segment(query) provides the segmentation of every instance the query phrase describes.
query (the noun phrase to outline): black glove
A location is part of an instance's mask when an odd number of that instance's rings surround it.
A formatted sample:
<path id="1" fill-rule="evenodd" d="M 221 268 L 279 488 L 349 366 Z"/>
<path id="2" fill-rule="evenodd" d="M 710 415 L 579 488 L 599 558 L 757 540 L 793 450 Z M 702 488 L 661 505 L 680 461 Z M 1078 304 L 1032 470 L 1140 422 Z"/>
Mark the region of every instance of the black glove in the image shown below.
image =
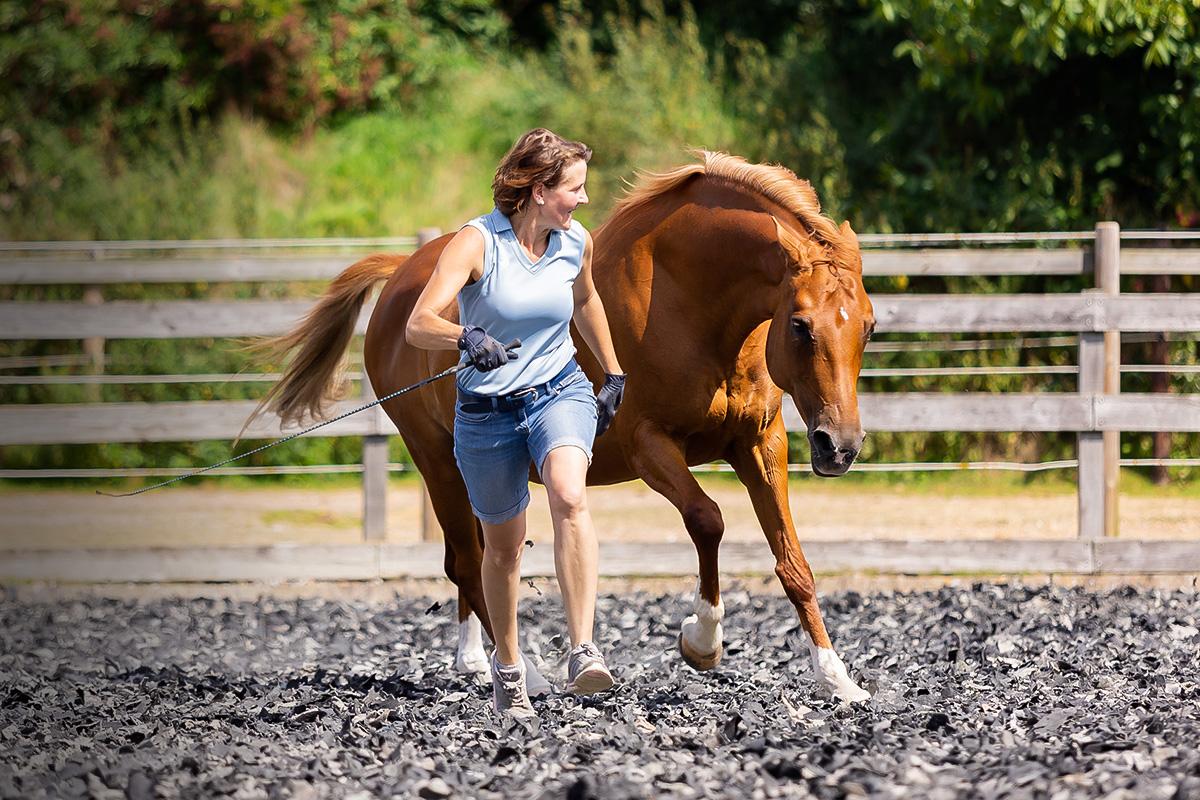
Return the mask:
<path id="1" fill-rule="evenodd" d="M 488 372 L 506 364 L 511 360 L 515 360 L 519 357 L 516 352 L 509 349 L 487 333 L 484 329 L 477 326 L 465 326 L 457 343 L 459 349 L 465 351 L 471 364 L 480 372 Z"/>
<path id="2" fill-rule="evenodd" d="M 623 398 L 623 394 L 626 374 L 612 374 L 606 373 L 604 383 L 597 397 L 597 406 L 598 416 L 596 436 L 603 434 L 609 426 Z"/>

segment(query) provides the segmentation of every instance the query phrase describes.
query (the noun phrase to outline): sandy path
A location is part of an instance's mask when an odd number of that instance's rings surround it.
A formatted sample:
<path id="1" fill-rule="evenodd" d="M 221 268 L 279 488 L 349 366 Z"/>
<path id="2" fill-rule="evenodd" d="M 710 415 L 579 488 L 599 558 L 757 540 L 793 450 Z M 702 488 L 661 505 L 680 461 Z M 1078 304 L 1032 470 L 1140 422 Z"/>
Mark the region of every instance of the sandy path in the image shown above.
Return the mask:
<path id="1" fill-rule="evenodd" d="M 0 548 L 136 547 L 292 543 L 351 543 L 361 541 L 362 493 L 356 488 L 322 489 L 221 489 L 203 486 L 170 488 L 132 498 L 111 499 L 86 491 L 0 489 Z M 1075 494 L 1056 492 L 990 495 L 916 492 L 899 485 L 858 490 L 821 481 L 797 481 L 792 484 L 791 503 L 800 539 L 1073 539 L 1077 514 Z M 682 541 L 687 539 L 677 512 L 660 496 L 640 483 L 589 489 L 589 502 L 602 539 L 613 541 Z M 1123 538 L 1160 539 L 1200 538 L 1200 499 L 1125 495 L 1120 500 L 1120 534 Z M 703 476 L 701 482 L 723 510 L 727 527 L 726 541 L 758 541 L 762 535 L 742 486 L 724 478 Z M 388 500 L 389 542 L 420 541 L 421 496 L 415 481 L 393 481 Z M 530 539 L 541 542 L 552 539 L 543 490 L 535 485 L 530 510 Z"/>

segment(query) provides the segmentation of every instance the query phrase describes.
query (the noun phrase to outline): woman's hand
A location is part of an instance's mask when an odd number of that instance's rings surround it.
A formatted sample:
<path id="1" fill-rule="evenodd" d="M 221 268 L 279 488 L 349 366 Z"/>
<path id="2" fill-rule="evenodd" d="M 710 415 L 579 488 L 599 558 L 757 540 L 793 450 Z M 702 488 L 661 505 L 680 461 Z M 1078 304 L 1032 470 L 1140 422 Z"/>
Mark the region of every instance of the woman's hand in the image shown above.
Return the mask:
<path id="1" fill-rule="evenodd" d="M 604 383 L 597 397 L 597 406 L 598 416 L 596 433 L 597 437 L 604 433 L 609 426 L 623 398 L 624 385 L 626 377 L 625 373 L 617 374 L 606 373 Z"/>
<path id="2" fill-rule="evenodd" d="M 511 360 L 515 360 L 519 357 L 515 351 L 502 344 L 479 326 L 465 326 L 458 341 L 459 349 L 465 351 L 472 365 L 480 372 L 488 372 L 506 364 Z"/>

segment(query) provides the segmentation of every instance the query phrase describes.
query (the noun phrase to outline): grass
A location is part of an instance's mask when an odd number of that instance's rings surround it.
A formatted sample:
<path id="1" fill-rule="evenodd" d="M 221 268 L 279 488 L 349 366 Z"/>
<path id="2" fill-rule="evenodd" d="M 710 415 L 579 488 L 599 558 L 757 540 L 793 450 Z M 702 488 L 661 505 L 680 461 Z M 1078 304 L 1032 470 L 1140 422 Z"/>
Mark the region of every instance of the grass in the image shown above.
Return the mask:
<path id="1" fill-rule="evenodd" d="M 1121 471 L 1119 487 L 1121 494 L 1167 498 L 1191 499 L 1200 498 L 1200 481 L 1195 480 L 1195 469 L 1189 470 L 1192 479 L 1182 479 L 1173 474 L 1171 482 L 1164 486 L 1157 485 L 1144 473 L 1126 468 Z"/>
<path id="2" fill-rule="evenodd" d="M 1035 474 L 994 471 L 909 472 L 887 473 L 852 471 L 841 478 L 823 478 L 810 474 L 792 474 L 789 479 L 790 491 L 847 495 L 865 492 L 903 493 L 912 495 L 1023 496 L 1054 496 L 1076 493 L 1074 470 L 1069 469 Z M 318 491 L 361 487 L 361 475 L 354 473 L 264 476 L 202 476 L 172 485 L 171 489 L 206 486 L 249 491 L 262 488 L 295 488 Z M 1139 471 L 1127 468 L 1121 471 L 1119 487 L 1123 495 L 1187 499 L 1200 498 L 1200 481 L 1174 480 L 1166 486 L 1158 486 Z M 0 480 L 0 495 L 5 491 L 56 491 L 78 487 L 83 491 L 92 492 L 96 486 L 107 485 L 106 489 L 127 491 L 157 483 L 159 479 L 114 480 L 110 479 L 82 479 L 73 481 Z M 740 486 L 740 480 L 731 472 L 706 472 L 695 475 L 699 484 L 719 487 Z M 421 481 L 416 471 L 389 473 L 389 484 L 410 485 Z"/>
<path id="3" fill-rule="evenodd" d="M 904 473 L 857 473 L 853 471 L 839 479 L 822 478 L 809 474 L 792 475 L 788 481 L 792 492 L 851 494 L 865 492 L 900 492 L 917 495 L 942 495 L 1015 496 L 1072 494 L 1076 492 L 1073 476 L 1069 470 L 1055 477 L 1039 476 L 1033 481 L 1015 473 L 993 472 Z M 302 489 L 314 491 L 340 490 L 361 487 L 361 475 L 353 473 L 266 476 L 202 476 L 170 486 L 172 490 L 190 487 L 217 487 L 222 489 L 250 491 L 269 488 Z M 1126 470 L 1122 474 L 1121 491 L 1125 493 L 1154 496 L 1200 497 L 1200 487 L 1193 484 L 1176 484 L 1166 487 L 1156 487 L 1147 480 Z M 58 491 L 77 487 L 82 491 L 93 492 L 96 485 L 109 484 L 108 490 L 115 490 L 111 479 L 81 479 L 77 481 L 36 481 L 10 480 L 0 481 L 0 495 L 5 491 Z M 701 486 L 725 487 L 742 485 L 733 473 L 699 473 L 696 477 Z M 393 485 L 411 485 L 421 481 L 415 470 L 389 474 L 389 483 Z M 126 491 L 157 483 L 160 479 L 121 480 L 119 490 Z"/>
<path id="4" fill-rule="evenodd" d="M 815 476 L 795 476 L 792 482 L 821 480 L 821 491 L 852 493 L 865 490 L 889 491 L 931 495 L 947 494 L 988 496 L 1047 495 L 1073 494 L 1076 490 L 1073 469 L 1030 475 L 1015 472 L 995 471 L 902 472 L 890 473 L 856 472 L 852 469 L 847 475 L 836 479 L 822 479 Z"/>
<path id="5" fill-rule="evenodd" d="M 360 518 L 349 515 L 340 515 L 310 510 L 287 510 L 266 512 L 261 517 L 262 522 L 268 525 L 275 524 L 303 526 L 321 526 L 336 529 L 351 529 L 360 528 L 362 524 Z"/>

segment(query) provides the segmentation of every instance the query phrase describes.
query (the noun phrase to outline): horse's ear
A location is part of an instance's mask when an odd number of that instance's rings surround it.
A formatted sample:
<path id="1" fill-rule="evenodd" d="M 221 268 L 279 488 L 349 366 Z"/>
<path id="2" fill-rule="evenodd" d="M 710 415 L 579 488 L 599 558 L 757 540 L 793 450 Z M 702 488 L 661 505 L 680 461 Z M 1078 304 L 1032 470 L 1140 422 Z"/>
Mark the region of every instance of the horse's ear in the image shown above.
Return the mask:
<path id="1" fill-rule="evenodd" d="M 845 220 L 841 225 L 839 230 L 843 238 L 849 243 L 858 248 L 859 244 L 856 233 L 853 230 L 848 220 Z"/>
<path id="2" fill-rule="evenodd" d="M 772 216 L 773 221 L 775 225 L 778 241 L 785 252 L 793 269 L 799 272 L 811 269 L 811 264 L 807 256 L 804 241 L 779 223 L 778 219 Z"/>

